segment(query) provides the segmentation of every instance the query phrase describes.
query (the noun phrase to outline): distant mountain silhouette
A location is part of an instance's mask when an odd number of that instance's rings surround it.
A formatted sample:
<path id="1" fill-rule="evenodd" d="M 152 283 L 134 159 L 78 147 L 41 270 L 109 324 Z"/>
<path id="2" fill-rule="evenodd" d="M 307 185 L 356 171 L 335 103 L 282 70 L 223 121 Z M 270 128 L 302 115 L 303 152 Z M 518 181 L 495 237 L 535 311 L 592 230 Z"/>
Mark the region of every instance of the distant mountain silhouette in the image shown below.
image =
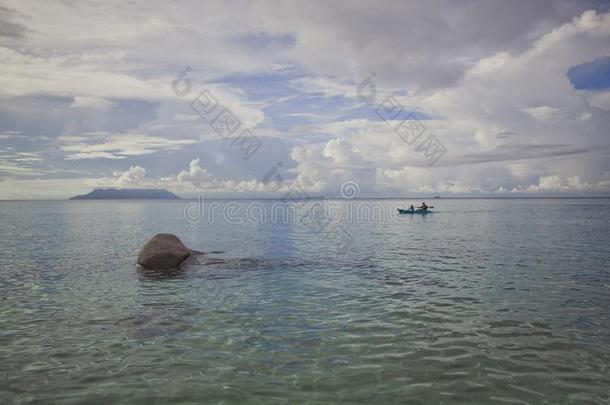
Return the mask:
<path id="1" fill-rule="evenodd" d="M 70 200 L 93 199 L 175 199 L 181 199 L 181 198 L 166 190 L 162 189 L 128 189 L 98 188 L 87 194 L 83 195 L 78 195 L 70 198 Z"/>

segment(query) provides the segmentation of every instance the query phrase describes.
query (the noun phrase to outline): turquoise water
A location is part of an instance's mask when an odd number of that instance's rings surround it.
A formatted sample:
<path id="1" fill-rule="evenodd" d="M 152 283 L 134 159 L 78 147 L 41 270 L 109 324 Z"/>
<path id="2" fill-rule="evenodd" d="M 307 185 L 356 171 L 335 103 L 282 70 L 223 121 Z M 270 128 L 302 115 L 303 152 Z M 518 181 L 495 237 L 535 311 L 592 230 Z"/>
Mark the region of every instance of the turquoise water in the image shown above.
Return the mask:
<path id="1" fill-rule="evenodd" d="M 363 218 L 353 206 L 363 203 L 357 200 L 342 205 L 322 231 L 304 223 L 252 219 L 227 221 L 218 211 L 196 223 L 184 219 L 185 202 L 121 201 L 0 202 L 0 403 L 258 403 L 313 402 L 444 404 L 608 404 L 610 397 L 610 199 L 533 199 L 525 200 L 434 200 L 436 213 L 425 216 L 390 216 L 397 201 L 381 201 L 387 217 Z M 137 271 L 134 265 L 138 249 L 156 232 L 174 232 L 190 247 L 208 252 L 220 250 L 168 277 Z M 271 211 L 272 201 L 259 203 Z M 248 201 L 238 203 L 247 212 Z"/>

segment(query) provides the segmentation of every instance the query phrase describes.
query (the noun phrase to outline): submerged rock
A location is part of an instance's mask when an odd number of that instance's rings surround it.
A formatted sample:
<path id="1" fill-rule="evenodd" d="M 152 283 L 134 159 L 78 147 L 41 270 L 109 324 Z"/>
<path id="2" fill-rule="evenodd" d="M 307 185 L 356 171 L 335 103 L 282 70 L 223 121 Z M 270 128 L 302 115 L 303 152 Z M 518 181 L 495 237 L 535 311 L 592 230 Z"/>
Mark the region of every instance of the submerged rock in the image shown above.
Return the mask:
<path id="1" fill-rule="evenodd" d="M 179 238 L 171 234 L 157 234 L 143 246 L 138 255 L 138 264 L 147 269 L 162 270 L 176 268 L 190 255 L 191 251 L 181 242 Z"/>

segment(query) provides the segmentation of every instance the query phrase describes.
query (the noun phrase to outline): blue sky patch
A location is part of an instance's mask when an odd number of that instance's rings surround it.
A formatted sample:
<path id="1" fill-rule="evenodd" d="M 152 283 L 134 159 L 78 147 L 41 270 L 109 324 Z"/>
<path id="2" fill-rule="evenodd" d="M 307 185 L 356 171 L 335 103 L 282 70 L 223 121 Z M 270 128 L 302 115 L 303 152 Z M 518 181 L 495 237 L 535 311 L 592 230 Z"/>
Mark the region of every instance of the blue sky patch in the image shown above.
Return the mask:
<path id="1" fill-rule="evenodd" d="M 577 65 L 569 69 L 567 75 L 574 88 L 581 90 L 596 90 L 610 88 L 610 56 L 602 58 L 593 61 Z"/>

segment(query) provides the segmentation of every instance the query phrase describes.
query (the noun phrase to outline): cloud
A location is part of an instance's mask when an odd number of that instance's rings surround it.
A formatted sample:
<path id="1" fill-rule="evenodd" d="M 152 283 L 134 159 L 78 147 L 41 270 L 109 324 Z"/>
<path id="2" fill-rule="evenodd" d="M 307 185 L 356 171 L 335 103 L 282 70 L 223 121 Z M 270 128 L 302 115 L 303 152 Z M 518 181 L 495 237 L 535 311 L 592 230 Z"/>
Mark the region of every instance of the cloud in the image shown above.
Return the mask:
<path id="1" fill-rule="evenodd" d="M 0 5 L 0 44 L 5 43 L 10 43 L 14 40 L 23 39 L 29 31 L 26 26 L 17 21 L 17 19 L 23 17 L 16 10 L 6 7 Z"/>
<path id="2" fill-rule="evenodd" d="M 591 85 L 591 70 L 605 72 L 610 51 L 610 15 L 599 1 L 569 2 L 546 0 L 511 4 L 478 0 L 428 2 L 344 2 L 313 2 L 296 5 L 263 0 L 255 2 L 157 3 L 115 1 L 93 4 L 9 2 L 0 9 L 0 123 L 2 178 L 18 179 L 25 176 L 65 177 L 68 169 L 97 184 L 116 184 L 117 178 L 110 175 L 116 166 L 148 168 L 140 186 L 168 185 L 179 189 L 281 193 L 296 185 L 313 193 L 334 194 L 344 180 L 358 181 L 363 195 L 395 195 L 410 192 L 505 192 L 516 189 L 541 193 L 553 178 L 564 190 L 587 190 L 566 179 L 576 178 L 600 191 L 609 170 L 610 93 L 599 87 L 599 77 Z M 205 88 L 243 123 L 239 130 L 250 129 L 264 144 L 252 158 L 244 161 L 238 148 L 212 130 L 208 122 L 191 110 L 191 101 Z M 447 151 L 432 167 L 415 144 L 408 144 L 394 131 L 401 119 L 383 121 L 376 112 L 379 102 L 392 95 L 408 112 L 415 113 L 424 129 L 422 140 L 434 135 Z M 187 65 L 192 92 L 184 97 L 173 93 L 171 83 Z M 357 97 L 364 78 L 372 79 L 377 98 L 367 101 Z M 281 181 L 261 182 L 274 162 L 282 162 Z M 580 84 L 575 87 L 571 73 L 580 72 Z M 65 181 L 72 191 L 78 182 Z M 95 172 L 108 177 L 93 179 Z M 30 157 L 16 153 L 39 153 Z"/>
<path id="3" fill-rule="evenodd" d="M 0 148 L 0 177 L 4 177 L 8 174 L 16 174 L 20 176 L 25 176 L 29 177 L 34 176 L 43 176 L 49 173 L 49 170 L 46 170 L 42 164 L 43 160 L 41 151 L 19 152 L 11 148 L 4 149 Z M 10 133 L 11 137 L 16 135 Z"/>
<path id="4" fill-rule="evenodd" d="M 179 182 L 187 182 L 192 184 L 195 188 L 200 189 L 204 188 L 207 186 L 213 186 L 217 183 L 213 176 L 199 166 L 199 159 L 193 159 L 189 165 L 189 169 L 181 171 L 176 177 Z"/>
<path id="5" fill-rule="evenodd" d="M 13 138 L 14 138 L 20 134 L 20 131 L 1 131 L 0 134 L 0 140 L 7 140 Z"/>
<path id="6" fill-rule="evenodd" d="M 297 175 L 294 181 L 295 185 L 307 191 L 314 192 L 326 192 L 332 194 L 338 194 L 341 184 L 346 181 L 357 181 L 361 187 L 371 190 L 375 188 L 376 178 L 376 170 L 373 164 L 365 159 L 361 153 L 348 141 L 343 139 L 333 139 L 325 143 L 296 147 L 292 149 L 291 157 L 297 164 L 295 171 Z"/>
<path id="7" fill-rule="evenodd" d="M 165 150 L 174 150 L 182 148 L 183 146 L 197 143 L 197 140 L 183 139 L 171 139 L 138 133 L 111 134 L 110 133 L 90 133 L 83 136 L 63 136 L 59 138 L 59 142 L 66 143 L 59 148 L 66 153 L 65 159 L 70 160 L 93 159 L 103 158 L 106 159 L 124 159 L 130 156 L 137 156 L 151 154 Z"/>
<path id="8" fill-rule="evenodd" d="M 451 164 L 455 165 L 464 164 L 491 163 L 496 163 L 516 161 L 532 159 L 540 159 L 554 157 L 569 156 L 588 153 L 595 151 L 599 151 L 600 147 L 577 147 L 569 145 L 556 145 L 550 144 L 546 145 L 540 144 L 507 144 L 498 146 L 492 150 L 472 153 L 466 153 L 452 161 L 444 161 L 439 164 Z M 608 150 L 608 146 L 601 148 Z"/>
<path id="9" fill-rule="evenodd" d="M 476 0 L 467 0 L 457 5 L 450 1 L 436 1 L 433 8 L 426 2 L 409 2 L 379 1 L 373 7 L 366 1 L 353 1 L 348 3 L 314 2 L 302 4 L 296 9 L 291 5 L 270 1 L 257 3 L 253 11 L 259 15 L 264 28 L 273 34 L 288 34 L 296 40 L 289 52 L 291 58 L 321 76 L 343 76 L 351 74 L 363 78 L 372 72 L 376 73 L 379 81 L 389 84 L 405 86 L 411 91 L 454 86 L 478 60 L 503 51 L 518 52 L 527 47 L 531 41 L 553 27 L 570 21 L 573 15 L 585 11 L 588 4 L 563 3 L 552 1 L 525 2 L 514 4 Z"/>
<path id="10" fill-rule="evenodd" d="M 112 106 L 112 102 L 108 100 L 98 97 L 79 96 L 75 96 L 73 102 L 70 106 L 70 108 L 84 108 L 99 109 L 103 110 L 107 109 Z"/>
<path id="11" fill-rule="evenodd" d="M 294 181 L 284 179 L 279 182 L 275 181 L 265 182 L 253 178 L 242 180 L 225 180 L 219 179 L 200 165 L 200 159 L 197 158 L 190 161 L 188 169 L 180 171 L 177 175 L 173 175 L 159 179 L 159 184 L 172 189 L 187 192 L 209 191 L 210 192 L 263 192 L 285 193 L 295 186 Z"/>
<path id="12" fill-rule="evenodd" d="M 521 109 L 531 117 L 539 121 L 544 122 L 551 122 L 555 121 L 560 114 L 560 110 L 549 106 L 541 106 L 537 107 L 533 107 Z"/>
<path id="13" fill-rule="evenodd" d="M 589 93 L 586 97 L 591 106 L 610 111 L 610 92 L 606 91 L 597 92 Z"/>
<path id="14" fill-rule="evenodd" d="M 550 175 L 548 176 L 541 176 L 538 180 L 537 184 L 534 184 L 527 187 L 518 187 L 512 190 L 515 191 L 524 191 L 537 192 L 541 191 L 545 192 L 550 191 L 570 191 L 593 191 L 608 190 L 610 187 L 610 177 L 592 184 L 582 180 L 579 176 L 563 177 L 559 175 Z"/>
<path id="15" fill-rule="evenodd" d="M 131 166 L 127 171 L 121 172 L 114 172 L 113 174 L 117 179 L 117 184 L 121 187 L 133 187 L 139 185 L 146 174 L 146 170 L 139 166 Z"/>

